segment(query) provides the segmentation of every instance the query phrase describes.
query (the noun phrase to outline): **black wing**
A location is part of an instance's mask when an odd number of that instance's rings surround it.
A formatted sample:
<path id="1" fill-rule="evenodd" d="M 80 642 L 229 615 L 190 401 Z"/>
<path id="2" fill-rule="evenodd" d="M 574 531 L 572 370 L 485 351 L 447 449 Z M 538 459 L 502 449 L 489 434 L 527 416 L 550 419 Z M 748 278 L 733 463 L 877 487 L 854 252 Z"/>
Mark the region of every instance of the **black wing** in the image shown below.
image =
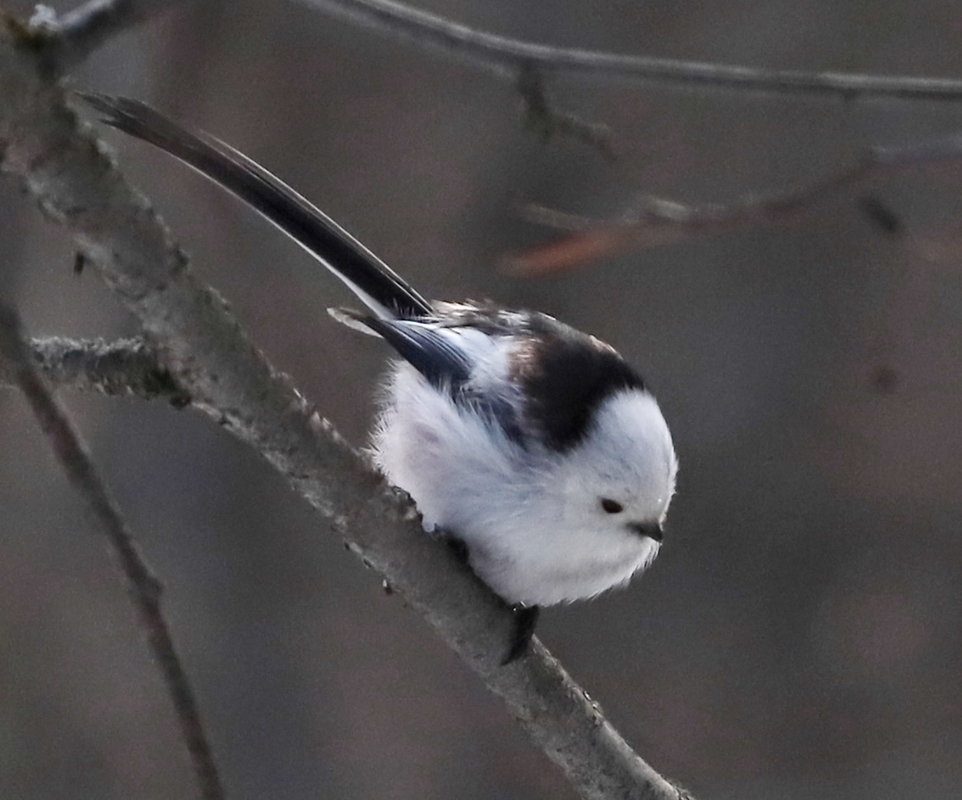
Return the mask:
<path id="1" fill-rule="evenodd" d="M 332 271 L 380 318 L 418 318 L 432 315 L 432 309 L 426 300 L 367 248 L 321 211 L 271 173 L 232 147 L 206 134 L 196 135 L 184 129 L 149 106 L 136 100 L 89 93 L 77 93 L 89 104 L 104 115 L 103 121 L 111 126 L 150 143 L 179 159 L 203 175 L 239 197 L 293 239 Z"/>
<path id="2" fill-rule="evenodd" d="M 473 367 L 473 361 L 463 349 L 459 348 L 452 338 L 455 334 L 445 334 L 440 330 L 417 322 L 401 320 L 389 320 L 355 317 L 361 322 L 378 334 L 405 360 L 427 379 L 436 389 L 457 391 L 468 381 Z"/>
<path id="3" fill-rule="evenodd" d="M 438 391 L 446 393 L 454 403 L 473 412 L 501 429 L 507 437 L 522 447 L 526 447 L 526 440 L 516 410 L 506 397 L 495 396 L 471 384 L 470 378 L 476 363 L 470 354 L 458 345 L 456 329 L 435 326 L 415 321 L 375 319 L 341 309 L 334 315 L 343 322 L 348 319 L 365 326 L 379 335 L 407 362 L 411 364 Z"/>

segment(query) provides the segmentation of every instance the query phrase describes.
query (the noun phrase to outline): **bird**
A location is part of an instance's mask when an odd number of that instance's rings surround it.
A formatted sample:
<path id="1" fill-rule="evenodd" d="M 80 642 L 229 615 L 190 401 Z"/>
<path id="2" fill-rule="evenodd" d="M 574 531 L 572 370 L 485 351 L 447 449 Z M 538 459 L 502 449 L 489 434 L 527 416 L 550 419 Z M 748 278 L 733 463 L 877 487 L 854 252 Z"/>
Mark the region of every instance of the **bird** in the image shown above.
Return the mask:
<path id="1" fill-rule="evenodd" d="M 188 130 L 141 101 L 93 93 L 77 93 L 108 125 L 162 149 L 242 200 L 295 241 L 345 284 L 366 310 L 328 309 L 340 323 L 380 338 L 393 350 L 368 451 L 388 482 L 406 491 L 417 505 L 425 529 L 445 538 L 483 581 L 515 611 L 515 626 L 502 663 L 511 663 L 527 651 L 541 607 L 587 599 L 624 584 L 651 564 L 662 546 L 666 514 L 675 489 L 678 463 L 670 431 L 658 404 L 642 378 L 612 346 L 539 311 L 505 308 L 491 301 L 429 301 L 347 231 L 268 170 L 213 135 Z"/>

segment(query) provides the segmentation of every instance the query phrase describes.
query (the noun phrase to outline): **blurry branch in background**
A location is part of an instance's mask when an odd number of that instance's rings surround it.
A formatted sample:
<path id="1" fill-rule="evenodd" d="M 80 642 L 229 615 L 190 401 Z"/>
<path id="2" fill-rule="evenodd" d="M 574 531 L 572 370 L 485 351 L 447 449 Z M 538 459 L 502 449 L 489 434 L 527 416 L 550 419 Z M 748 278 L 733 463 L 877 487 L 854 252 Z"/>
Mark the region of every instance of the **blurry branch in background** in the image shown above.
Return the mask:
<path id="1" fill-rule="evenodd" d="M 746 67 L 633 55 L 626 55 L 545 45 L 485 32 L 391 0 L 297 0 L 351 21 L 451 55 L 504 77 L 516 78 L 521 70 L 535 68 L 544 72 L 573 72 L 631 79 L 686 87 L 703 86 L 758 92 L 824 95 L 850 100 L 857 98 L 892 98 L 908 100 L 962 100 L 962 80 L 918 77 L 865 75 L 833 72 L 810 72 Z"/>
<path id="2" fill-rule="evenodd" d="M 282 375 L 277 374 L 251 342 L 218 294 L 196 281 L 180 248 L 147 200 L 129 186 L 104 149 L 66 106 L 62 89 L 52 81 L 45 54 L 25 26 L 0 25 L 0 140 L 3 144 L 1 168 L 16 177 L 49 218 L 71 230 L 84 257 L 139 320 L 173 382 L 190 398 L 190 402 L 260 454 L 320 513 L 351 550 L 382 575 L 399 596 L 426 618 L 443 639 L 505 704 L 535 742 L 562 770 L 581 796 L 595 800 L 676 800 L 686 796 L 633 752 L 595 704 L 535 638 L 529 653 L 505 668 L 499 664 L 514 624 L 512 612 L 441 542 L 425 535 L 411 500 L 391 489 L 361 456 L 349 446 Z M 29 366 L 31 357 L 24 352 L 18 359 Z"/>
<path id="3" fill-rule="evenodd" d="M 189 404 L 189 397 L 179 389 L 167 371 L 159 363 L 154 348 L 143 339 L 100 340 L 78 340 L 60 337 L 34 338 L 28 342 L 32 363 L 50 385 L 115 396 L 133 396 L 143 399 L 165 399 L 177 407 Z M 0 385 L 16 385 L 10 363 L 0 359 Z"/>
<path id="4" fill-rule="evenodd" d="M 45 54 L 49 66 L 56 72 L 62 73 L 79 64 L 91 53 L 113 36 L 185 0 L 91 0 L 58 18 L 52 8 L 39 4 L 26 29 L 37 41 Z"/>
<path id="5" fill-rule="evenodd" d="M 542 71 L 529 66 L 523 66 L 518 73 L 517 88 L 524 104 L 524 115 L 525 127 L 545 141 L 558 137 L 575 140 L 594 148 L 610 162 L 616 161 L 616 155 L 611 140 L 611 132 L 607 125 L 585 120 L 574 114 L 558 108 L 549 96 Z"/>
<path id="6" fill-rule="evenodd" d="M 550 72 L 590 73 L 671 85 L 712 87 L 760 92 L 821 94 L 845 98 L 889 98 L 911 100 L 962 100 L 962 80 L 899 76 L 877 76 L 843 73 L 776 70 L 555 47 L 483 32 L 430 13 L 388 0 L 298 0 L 350 21 L 465 60 L 495 74 L 515 81 L 523 102 L 527 127 L 544 138 L 562 137 L 576 140 L 596 148 L 608 161 L 614 158 L 609 129 L 603 124 L 587 121 L 557 107 L 547 96 L 544 77 Z M 45 67 L 58 74 L 74 67 L 112 36 L 186 0 L 91 0 L 58 18 L 51 8 L 40 5 L 26 28 L 46 57 Z"/>
<path id="7" fill-rule="evenodd" d="M 160 604 L 162 588 L 144 561 L 113 499 L 93 464 L 86 447 L 63 409 L 48 390 L 34 364 L 31 351 L 23 337 L 19 318 L 15 310 L 0 302 L 0 355 L 7 364 L 10 375 L 25 397 L 69 481 L 83 498 L 94 521 L 106 538 L 126 580 L 129 595 L 135 607 L 172 701 L 182 737 L 189 753 L 202 797 L 206 800 L 221 800 L 225 797 L 209 743 L 203 727 L 193 690 L 176 650 Z"/>
<path id="8" fill-rule="evenodd" d="M 531 277 L 557 273 L 585 265 L 591 261 L 629 251 L 638 251 L 694 239 L 717 236 L 755 228 L 790 225 L 804 219 L 823 204 L 835 200 L 845 192 L 895 172 L 938 162 L 962 160 L 962 133 L 897 147 L 872 147 L 856 162 L 807 187 L 743 199 L 731 204 L 688 205 L 652 196 L 643 197 L 618 220 L 593 220 L 536 205 L 525 206 L 521 212 L 529 221 L 567 232 L 555 239 L 502 258 L 501 269 L 513 275 Z M 901 222 L 893 212 L 876 198 L 862 195 L 858 200 L 862 212 L 885 234 L 901 233 Z"/>

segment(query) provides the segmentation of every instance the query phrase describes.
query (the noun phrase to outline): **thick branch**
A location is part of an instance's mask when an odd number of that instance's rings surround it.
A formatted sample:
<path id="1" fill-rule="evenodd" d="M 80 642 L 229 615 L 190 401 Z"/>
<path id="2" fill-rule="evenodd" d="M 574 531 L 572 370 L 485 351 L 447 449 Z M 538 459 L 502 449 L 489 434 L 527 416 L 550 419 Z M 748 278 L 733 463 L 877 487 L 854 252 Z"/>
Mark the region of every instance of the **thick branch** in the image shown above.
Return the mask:
<path id="1" fill-rule="evenodd" d="M 777 70 L 601 52 L 544 45 L 479 31 L 436 15 L 389 0 L 300 0 L 352 21 L 464 59 L 495 73 L 514 77 L 524 68 L 535 67 L 544 71 L 562 71 L 600 74 L 664 84 L 714 87 L 761 92 L 818 94 L 851 99 L 857 97 L 944 100 L 962 100 L 962 81 L 951 79 Z"/>
<path id="2" fill-rule="evenodd" d="M 108 395 L 136 396 L 145 399 L 163 398 L 178 406 L 189 402 L 187 395 L 177 387 L 167 370 L 159 364 L 154 348 L 142 339 L 102 340 L 79 340 L 57 337 L 31 339 L 29 346 L 33 364 L 50 384 Z M 0 385 L 15 385 L 12 366 L 0 358 Z"/>
<path id="3" fill-rule="evenodd" d="M 64 106 L 60 90 L 43 79 L 32 51 L 18 45 L 15 35 L 0 31 L 0 140 L 5 142 L 3 169 L 16 174 L 50 217 L 72 230 L 85 254 L 143 325 L 175 382 L 190 394 L 192 406 L 207 412 L 262 455 L 320 512 L 355 551 L 436 628 L 442 637 L 505 703 L 539 746 L 558 764 L 585 798 L 677 799 L 678 791 L 635 754 L 541 644 L 535 643 L 531 654 L 503 669 L 499 664 L 513 622 L 508 609 L 443 546 L 424 534 L 410 501 L 393 490 L 332 429 L 288 382 L 275 373 L 247 338 L 220 298 L 198 283 L 187 267 L 187 261 L 146 199 L 132 190 L 98 145 Z"/>
<path id="4" fill-rule="evenodd" d="M 191 758 L 202 797 L 206 800 L 223 800 L 224 794 L 208 740 L 204 731 L 191 685 L 178 655 L 160 605 L 161 586 L 144 561 L 114 501 L 93 464 L 85 445 L 66 414 L 48 390 L 34 364 L 33 354 L 22 337 L 20 321 L 14 310 L 0 303 L 0 354 L 9 365 L 12 377 L 25 396 L 70 482 L 83 497 L 94 520 L 108 541 L 126 580 L 130 596 L 147 635 L 155 659 L 159 666 L 171 697 L 183 738 Z"/>
<path id="5" fill-rule="evenodd" d="M 748 198 L 732 204 L 687 205 L 655 197 L 644 197 L 619 220 L 608 221 L 590 220 L 539 206 L 529 206 L 524 213 L 530 220 L 567 232 L 556 239 L 504 258 L 501 265 L 505 271 L 519 276 L 532 277 L 556 273 L 584 265 L 591 261 L 625 252 L 662 246 L 686 240 L 723 235 L 742 230 L 795 223 L 844 193 L 878 178 L 929 163 L 962 160 L 962 134 L 935 138 L 907 146 L 870 148 L 860 160 L 804 188 Z M 862 198 L 862 209 L 884 230 L 890 233 L 899 228 L 897 219 L 875 200 Z"/>

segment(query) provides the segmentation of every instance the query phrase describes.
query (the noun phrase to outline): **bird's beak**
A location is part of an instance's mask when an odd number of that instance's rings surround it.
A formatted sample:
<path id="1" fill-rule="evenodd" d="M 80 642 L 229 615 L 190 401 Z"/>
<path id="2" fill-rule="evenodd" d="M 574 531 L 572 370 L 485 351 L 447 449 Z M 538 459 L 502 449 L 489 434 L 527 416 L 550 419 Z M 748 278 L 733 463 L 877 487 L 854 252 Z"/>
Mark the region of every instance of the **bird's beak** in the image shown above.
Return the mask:
<path id="1" fill-rule="evenodd" d="M 640 536 L 651 538 L 652 540 L 660 543 L 663 539 L 663 529 L 661 524 L 656 522 L 631 522 L 626 525 L 632 532 Z"/>

